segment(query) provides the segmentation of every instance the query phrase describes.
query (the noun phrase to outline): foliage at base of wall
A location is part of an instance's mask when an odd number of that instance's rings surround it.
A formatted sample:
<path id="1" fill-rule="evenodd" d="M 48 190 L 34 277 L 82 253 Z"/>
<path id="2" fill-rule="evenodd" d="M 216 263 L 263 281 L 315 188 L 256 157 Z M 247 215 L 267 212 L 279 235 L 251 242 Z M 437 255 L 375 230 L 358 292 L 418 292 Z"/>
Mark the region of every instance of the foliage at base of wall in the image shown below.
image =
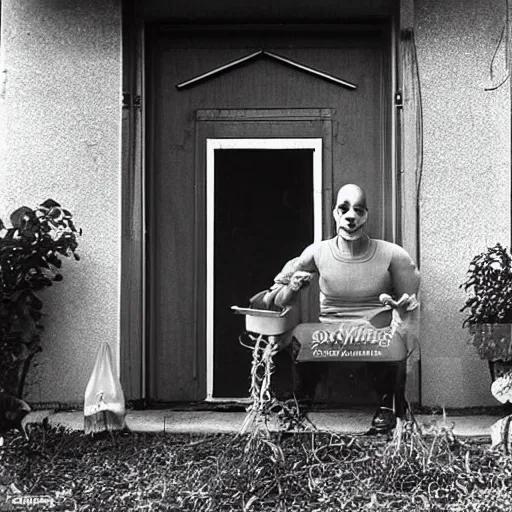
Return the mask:
<path id="1" fill-rule="evenodd" d="M 469 327 L 470 341 L 476 348 L 481 358 L 491 361 L 512 359 L 512 338 L 511 334 L 512 314 L 512 256 L 509 249 L 498 244 L 475 256 L 470 263 L 466 281 L 460 286 L 469 294 L 461 311 L 468 311 L 468 315 L 462 324 Z"/>
<path id="2" fill-rule="evenodd" d="M 471 342 L 476 348 L 481 359 L 492 361 L 508 361 L 512 360 L 512 324 L 495 324 L 483 323 L 485 324 L 470 325 Z"/>
<path id="3" fill-rule="evenodd" d="M 43 312 L 43 303 L 36 293 L 64 279 L 60 271 L 62 264 L 62 257 L 72 257 L 79 260 L 76 250 L 78 245 L 77 237 L 83 233 L 75 227 L 71 213 L 54 200 L 48 199 L 34 209 L 22 205 L 9 216 L 12 227 L 7 227 L 0 219 L 0 389 L 21 398 L 27 374 L 34 356 L 42 350 Z"/>

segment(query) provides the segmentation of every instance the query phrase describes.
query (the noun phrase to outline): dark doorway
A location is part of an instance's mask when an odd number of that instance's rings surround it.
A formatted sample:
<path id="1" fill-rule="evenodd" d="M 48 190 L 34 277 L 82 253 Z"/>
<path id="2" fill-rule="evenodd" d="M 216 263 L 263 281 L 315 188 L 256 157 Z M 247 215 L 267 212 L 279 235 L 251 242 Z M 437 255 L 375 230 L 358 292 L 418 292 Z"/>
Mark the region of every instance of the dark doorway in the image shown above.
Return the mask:
<path id="1" fill-rule="evenodd" d="M 284 263 L 297 255 L 313 241 L 313 149 L 262 150 L 258 149 L 221 149 L 215 151 L 214 230 L 214 373 L 213 398 L 240 398 L 248 396 L 250 379 L 251 351 L 240 345 L 238 338 L 244 330 L 244 317 L 232 314 L 231 305 L 247 306 L 252 295 L 269 287 Z"/>

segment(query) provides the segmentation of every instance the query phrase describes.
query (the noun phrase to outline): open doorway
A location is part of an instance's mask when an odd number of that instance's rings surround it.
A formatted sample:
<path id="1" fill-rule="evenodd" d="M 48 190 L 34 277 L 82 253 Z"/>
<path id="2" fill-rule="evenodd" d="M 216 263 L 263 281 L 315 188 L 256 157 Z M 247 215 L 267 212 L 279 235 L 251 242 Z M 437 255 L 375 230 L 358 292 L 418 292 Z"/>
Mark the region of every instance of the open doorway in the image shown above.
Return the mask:
<path id="1" fill-rule="evenodd" d="M 239 344 L 239 336 L 244 330 L 244 317 L 232 314 L 231 305 L 248 306 L 249 297 L 271 285 L 274 277 L 286 261 L 299 254 L 308 245 L 321 236 L 321 221 L 315 229 L 315 220 L 321 217 L 321 205 L 314 199 L 321 172 L 321 141 L 306 139 L 296 148 L 288 141 L 288 148 L 274 142 L 272 149 L 265 149 L 262 140 L 253 147 L 236 147 L 236 141 L 231 141 L 232 148 L 220 147 L 214 149 L 208 172 L 208 267 L 207 271 L 208 291 L 207 307 L 208 399 L 219 400 L 243 398 L 249 395 L 251 351 Z"/>

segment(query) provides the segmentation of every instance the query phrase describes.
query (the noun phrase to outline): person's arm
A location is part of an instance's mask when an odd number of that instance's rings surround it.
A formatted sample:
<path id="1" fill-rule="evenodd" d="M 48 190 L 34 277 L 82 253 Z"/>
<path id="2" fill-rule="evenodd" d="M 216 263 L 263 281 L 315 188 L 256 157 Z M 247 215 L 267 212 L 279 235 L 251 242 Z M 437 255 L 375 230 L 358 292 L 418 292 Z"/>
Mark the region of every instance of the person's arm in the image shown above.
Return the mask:
<path id="1" fill-rule="evenodd" d="M 317 249 L 318 244 L 310 244 L 298 257 L 294 258 L 286 263 L 280 273 L 276 276 L 274 282 L 282 284 L 288 284 L 293 274 L 299 271 L 312 272 L 316 272 L 317 270 L 314 257 Z"/>
<path id="2" fill-rule="evenodd" d="M 309 284 L 313 273 L 317 272 L 315 261 L 315 255 L 317 248 L 317 244 L 312 244 L 303 251 L 300 256 L 293 259 L 286 263 L 281 271 L 274 280 L 275 284 L 267 294 L 265 300 L 268 304 L 272 303 L 279 307 L 285 307 L 294 303 L 298 296 L 301 289 Z"/>
<path id="3" fill-rule="evenodd" d="M 420 282 L 420 274 L 414 262 L 408 253 L 401 246 L 396 246 L 391 260 L 390 269 L 393 285 L 397 301 L 405 294 L 409 296 L 418 293 Z"/>

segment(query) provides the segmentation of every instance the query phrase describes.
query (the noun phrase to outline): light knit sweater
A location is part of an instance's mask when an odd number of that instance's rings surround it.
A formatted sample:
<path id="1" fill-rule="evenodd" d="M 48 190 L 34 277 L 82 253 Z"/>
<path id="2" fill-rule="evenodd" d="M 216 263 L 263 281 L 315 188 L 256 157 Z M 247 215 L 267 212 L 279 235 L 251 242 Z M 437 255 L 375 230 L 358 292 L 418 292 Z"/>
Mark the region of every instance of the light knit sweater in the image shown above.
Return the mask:
<path id="1" fill-rule="evenodd" d="M 378 301 L 381 294 L 386 293 L 398 299 L 405 293 L 410 295 L 417 292 L 419 284 L 419 274 L 413 261 L 407 252 L 401 246 L 382 240 L 369 239 L 368 247 L 362 254 L 355 256 L 342 252 L 337 245 L 337 237 L 318 243 L 314 256 L 315 267 L 319 275 L 320 299 L 320 315 L 325 316 L 333 316 L 337 318 L 371 318 L 383 311 L 383 305 Z"/>

